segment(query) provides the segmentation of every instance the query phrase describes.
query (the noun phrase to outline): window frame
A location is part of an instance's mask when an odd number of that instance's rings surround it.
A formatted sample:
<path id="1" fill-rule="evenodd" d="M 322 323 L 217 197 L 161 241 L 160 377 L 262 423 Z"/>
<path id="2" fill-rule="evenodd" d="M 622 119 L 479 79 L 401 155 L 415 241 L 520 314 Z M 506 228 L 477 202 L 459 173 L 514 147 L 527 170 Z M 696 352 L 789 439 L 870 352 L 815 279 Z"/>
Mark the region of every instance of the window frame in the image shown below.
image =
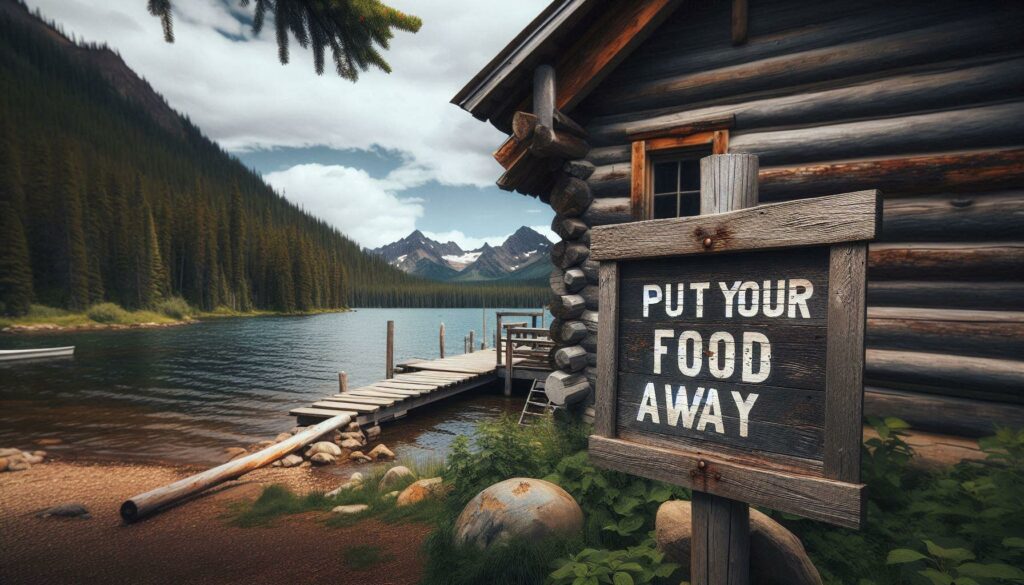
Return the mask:
<path id="1" fill-rule="evenodd" d="M 631 146 L 631 212 L 634 220 L 648 220 L 653 218 L 654 207 L 653 176 L 654 159 L 669 157 L 675 152 L 685 152 L 686 150 L 710 146 L 712 154 L 726 154 L 728 150 L 729 129 L 716 130 L 675 135 L 669 129 L 660 135 L 635 136 Z"/>

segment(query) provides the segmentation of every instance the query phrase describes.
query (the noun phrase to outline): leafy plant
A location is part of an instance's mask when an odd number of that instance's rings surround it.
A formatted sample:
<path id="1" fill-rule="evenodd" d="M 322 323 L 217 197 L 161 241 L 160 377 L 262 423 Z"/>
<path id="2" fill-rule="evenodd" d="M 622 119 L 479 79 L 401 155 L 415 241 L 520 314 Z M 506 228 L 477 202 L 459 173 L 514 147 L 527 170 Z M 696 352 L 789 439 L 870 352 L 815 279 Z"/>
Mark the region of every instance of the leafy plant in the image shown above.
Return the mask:
<path id="1" fill-rule="evenodd" d="M 961 547 L 945 548 L 930 540 L 924 540 L 928 555 L 912 549 L 897 549 L 890 551 L 887 560 L 888 565 L 908 565 L 914 568 L 915 572 L 933 585 L 981 585 L 985 583 L 1024 583 L 1024 571 L 1011 565 L 995 562 L 977 562 L 975 554 L 966 548 Z"/>
<path id="2" fill-rule="evenodd" d="M 192 316 L 194 311 L 182 297 L 178 296 L 173 296 L 158 302 L 155 307 L 156 311 L 172 319 L 183 320 Z"/>
<path id="3" fill-rule="evenodd" d="M 869 485 L 876 496 L 881 496 L 882 503 L 893 504 L 902 502 L 901 493 L 903 475 L 907 465 L 912 459 L 914 452 L 904 439 L 908 434 L 909 424 L 899 418 L 889 417 L 885 418 L 869 418 L 868 423 L 879 436 L 866 440 L 862 447 L 862 480 Z"/>
<path id="4" fill-rule="evenodd" d="M 586 452 L 582 451 L 561 460 L 552 474 L 544 478 L 557 484 L 570 493 L 585 511 L 588 541 L 607 545 L 620 546 L 636 543 L 637 537 L 652 529 L 657 508 L 668 499 L 689 499 L 689 492 L 684 489 L 618 472 L 597 469 L 590 463 Z"/>
<path id="5" fill-rule="evenodd" d="M 123 308 L 113 303 L 106 302 L 93 305 L 88 309 L 87 314 L 89 319 L 98 323 L 106 324 L 121 323 L 127 320 L 128 314 Z"/>
<path id="6" fill-rule="evenodd" d="M 620 550 L 607 550 L 587 548 L 567 558 L 554 562 L 555 569 L 549 576 L 546 582 L 551 585 L 596 585 L 602 583 L 617 585 L 632 585 L 636 583 L 649 583 L 666 582 L 679 569 L 680 565 L 664 561 L 664 553 L 657 550 L 652 533 L 639 544 Z"/>

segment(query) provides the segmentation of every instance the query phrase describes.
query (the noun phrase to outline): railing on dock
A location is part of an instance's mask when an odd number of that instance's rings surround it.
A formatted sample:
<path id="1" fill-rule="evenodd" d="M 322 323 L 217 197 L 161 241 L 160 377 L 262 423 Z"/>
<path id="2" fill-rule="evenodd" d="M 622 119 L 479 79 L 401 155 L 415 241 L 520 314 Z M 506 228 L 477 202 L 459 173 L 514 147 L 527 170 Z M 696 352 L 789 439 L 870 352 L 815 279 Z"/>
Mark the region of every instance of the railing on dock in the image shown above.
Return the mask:
<path id="1" fill-rule="evenodd" d="M 539 327 L 544 327 L 545 314 L 544 310 L 538 310 L 536 311 L 502 311 L 496 312 L 496 329 L 495 334 L 496 362 L 498 366 L 505 364 L 506 360 L 504 357 L 504 347 L 507 327 L 526 327 L 526 322 L 503 323 L 504 317 L 529 317 L 531 328 L 537 328 L 539 323 Z"/>

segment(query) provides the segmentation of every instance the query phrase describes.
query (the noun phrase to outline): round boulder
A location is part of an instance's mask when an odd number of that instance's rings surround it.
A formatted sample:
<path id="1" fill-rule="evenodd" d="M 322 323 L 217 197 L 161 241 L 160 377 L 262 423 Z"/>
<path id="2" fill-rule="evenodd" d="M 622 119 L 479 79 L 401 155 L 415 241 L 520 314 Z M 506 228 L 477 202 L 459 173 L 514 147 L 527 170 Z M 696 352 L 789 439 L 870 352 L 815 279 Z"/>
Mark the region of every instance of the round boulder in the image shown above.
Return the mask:
<path id="1" fill-rule="evenodd" d="M 488 487 L 470 501 L 457 519 L 455 526 L 455 542 L 460 545 L 472 544 L 479 547 L 485 547 L 514 537 L 537 539 L 554 534 L 570 535 L 581 531 L 583 524 L 583 513 L 571 495 L 557 485 L 543 480 L 527 478 L 513 478 Z"/>
<path id="2" fill-rule="evenodd" d="M 821 578 L 798 538 L 786 528 L 762 513 L 750 508 L 750 548 L 751 582 L 766 585 L 822 585 Z M 667 501 L 660 506 L 656 516 L 655 537 L 659 548 L 671 560 L 681 564 L 687 570 L 690 564 L 691 530 L 692 526 L 691 505 L 690 501 Z"/>
<path id="3" fill-rule="evenodd" d="M 341 455 L 341 448 L 337 445 L 328 441 L 319 441 L 321 442 L 314 443 L 307 452 L 307 456 L 311 458 L 316 455 L 321 453 L 330 455 L 333 457 L 337 457 Z"/>
<path id="4" fill-rule="evenodd" d="M 399 507 L 411 505 L 421 502 L 427 499 L 439 496 L 444 493 L 443 480 L 440 476 L 434 478 L 422 479 L 415 482 L 406 487 L 398 496 L 395 504 Z"/>
<path id="5" fill-rule="evenodd" d="M 312 463 L 320 465 L 332 464 L 336 462 L 336 457 L 330 453 L 322 452 L 318 452 L 311 457 L 310 460 Z"/>
<path id="6" fill-rule="evenodd" d="M 395 454 L 383 444 L 380 444 L 373 448 L 367 455 L 369 457 L 376 460 L 387 460 L 395 458 Z"/>
<path id="7" fill-rule="evenodd" d="M 414 479 L 415 477 L 412 471 L 406 467 L 400 465 L 391 468 L 386 472 L 380 481 L 379 486 L 380 491 L 384 492 L 389 491 L 395 486 L 408 479 Z"/>

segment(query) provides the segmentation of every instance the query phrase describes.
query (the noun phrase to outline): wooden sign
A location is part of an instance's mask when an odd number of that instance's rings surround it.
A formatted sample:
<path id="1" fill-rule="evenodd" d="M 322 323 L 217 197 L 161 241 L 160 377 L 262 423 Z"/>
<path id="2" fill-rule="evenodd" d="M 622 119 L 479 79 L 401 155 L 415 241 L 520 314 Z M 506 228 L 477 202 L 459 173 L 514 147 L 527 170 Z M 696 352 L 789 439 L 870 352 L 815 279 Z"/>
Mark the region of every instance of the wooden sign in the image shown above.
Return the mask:
<path id="1" fill-rule="evenodd" d="M 602 466 L 697 489 L 709 493 L 858 529 L 863 521 L 863 486 L 859 484 L 864 348 L 866 241 L 874 238 L 879 228 L 880 197 L 875 190 L 806 200 L 771 204 L 714 215 L 634 223 L 593 229 L 591 257 L 601 261 L 595 432 L 590 441 L 590 457 Z"/>

